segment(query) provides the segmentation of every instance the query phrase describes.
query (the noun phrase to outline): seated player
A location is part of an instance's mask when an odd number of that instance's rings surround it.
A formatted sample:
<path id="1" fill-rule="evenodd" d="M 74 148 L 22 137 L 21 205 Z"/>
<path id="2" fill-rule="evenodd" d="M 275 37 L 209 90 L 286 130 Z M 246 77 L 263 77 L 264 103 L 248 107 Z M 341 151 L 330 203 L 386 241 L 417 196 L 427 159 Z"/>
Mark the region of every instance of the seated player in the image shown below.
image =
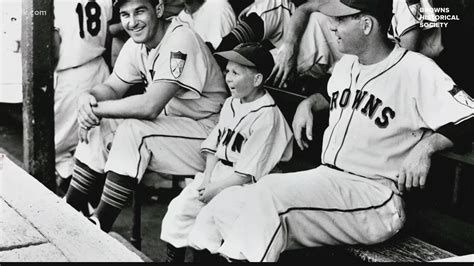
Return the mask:
<path id="1" fill-rule="evenodd" d="M 270 95 L 263 87 L 263 83 L 273 67 L 273 60 L 270 52 L 257 43 L 244 43 L 231 50 L 215 54 L 229 60 L 226 69 L 226 82 L 232 94 L 225 102 L 221 112 L 219 122 L 206 140 L 202 143 L 201 150 L 207 156 L 205 172 L 197 174 L 193 182 L 184 188 L 180 195 L 171 201 L 162 223 L 161 239 L 168 242 L 167 262 L 176 262 L 184 260 L 185 247 L 188 246 L 188 236 L 202 207 L 223 190 L 232 186 L 239 186 L 258 182 L 261 176 L 268 174 L 279 161 L 288 161 L 292 155 L 292 135 L 291 130 L 281 112 Z"/>
<path id="2" fill-rule="evenodd" d="M 406 218 L 404 195 L 412 190 L 425 187 L 433 154 L 438 151 L 471 144 L 473 133 L 474 112 L 472 99 L 460 88 L 429 58 L 396 45 L 388 39 L 387 32 L 392 16 L 392 0 L 334 0 L 320 6 L 320 11 L 332 17 L 332 29 L 338 39 L 338 49 L 345 55 L 336 63 L 327 87 L 327 95 L 315 94 L 302 101 L 298 107 L 293 122 L 293 128 L 296 140 L 301 149 L 307 148 L 312 137 L 313 113 L 324 109 L 329 111 L 329 123 L 323 138 L 322 165 L 310 170 L 290 173 L 272 174 L 262 177 L 255 185 L 242 187 L 238 190 L 224 190 L 202 209 L 196 221 L 188 241 L 192 247 L 208 250 L 234 260 L 247 260 L 253 262 L 275 262 L 285 250 L 336 245 L 372 245 L 388 240 L 403 228 Z"/>
<path id="3" fill-rule="evenodd" d="M 203 40 L 208 44 L 212 51 L 215 50 L 222 40 L 223 37 L 230 33 L 230 31 L 236 26 L 236 17 L 231 5 L 229 4 L 228 0 L 184 0 L 184 9 L 178 14 L 177 18 L 184 24 L 186 24 L 200 35 Z"/>
<path id="4" fill-rule="evenodd" d="M 216 125 L 222 105 L 228 96 L 223 75 L 213 56 L 200 37 L 191 29 L 175 20 L 170 21 L 162 18 L 166 7 L 163 0 L 119 0 L 114 4 L 119 8 L 122 25 L 130 37 L 121 50 L 114 67 L 113 74 L 103 83 L 81 94 L 78 102 L 79 112 L 78 119 L 80 126 L 80 141 L 75 154 L 75 165 L 71 184 L 66 195 L 67 202 L 78 210 L 83 210 L 92 192 L 103 188 L 101 200 L 91 219 L 105 231 L 109 231 L 118 215 L 128 200 L 147 169 L 154 172 L 177 175 L 194 175 L 205 168 L 205 159 L 200 152 L 200 145 Z M 146 83 L 146 91 L 142 94 L 123 97 L 133 84 Z"/>

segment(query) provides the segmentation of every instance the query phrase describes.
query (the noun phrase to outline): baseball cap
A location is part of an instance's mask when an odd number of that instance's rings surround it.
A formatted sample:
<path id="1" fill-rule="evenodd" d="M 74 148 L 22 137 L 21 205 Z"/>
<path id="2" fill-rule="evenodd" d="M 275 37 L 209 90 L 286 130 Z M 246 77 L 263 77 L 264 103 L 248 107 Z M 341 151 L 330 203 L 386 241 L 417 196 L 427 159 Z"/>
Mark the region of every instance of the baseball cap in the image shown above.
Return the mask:
<path id="1" fill-rule="evenodd" d="M 265 79 L 269 76 L 274 66 L 274 61 L 272 56 L 268 49 L 264 48 L 260 43 L 253 42 L 251 43 L 243 43 L 238 45 L 230 51 L 225 51 L 216 53 L 214 54 L 224 58 L 231 61 L 247 66 L 252 67 L 256 67 L 257 71 L 263 74 Z"/>
<path id="2" fill-rule="evenodd" d="M 392 18 L 392 0 L 332 0 L 323 4 L 319 7 L 319 11 L 324 14 L 329 16 L 338 17 L 352 15 L 362 12 L 366 12 L 370 14 L 383 16 L 384 17 L 388 16 Z"/>

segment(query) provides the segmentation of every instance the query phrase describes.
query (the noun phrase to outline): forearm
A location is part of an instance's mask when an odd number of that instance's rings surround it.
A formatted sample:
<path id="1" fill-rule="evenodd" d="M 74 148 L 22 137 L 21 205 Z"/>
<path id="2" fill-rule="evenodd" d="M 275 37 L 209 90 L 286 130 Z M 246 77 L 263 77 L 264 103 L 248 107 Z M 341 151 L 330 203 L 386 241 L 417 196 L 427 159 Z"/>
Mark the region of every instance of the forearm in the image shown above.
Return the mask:
<path id="1" fill-rule="evenodd" d="M 429 156 L 431 157 L 434 153 L 450 148 L 453 146 L 453 142 L 451 140 L 439 133 L 435 133 L 431 135 L 430 136 L 423 139 L 417 144 L 418 149 L 419 148 Z"/>
<path id="2" fill-rule="evenodd" d="M 233 173 L 233 174 L 227 177 L 222 180 L 217 182 L 214 184 L 217 189 L 218 187 L 219 191 L 225 190 L 223 189 L 233 186 L 242 185 L 251 182 L 251 177 L 249 176 L 239 175 L 235 173 Z"/>
<path id="3" fill-rule="evenodd" d="M 95 97 L 97 101 L 102 101 L 119 99 L 120 97 L 116 91 L 110 86 L 106 84 L 99 84 L 86 91 L 86 93 L 88 93 Z"/>
<path id="4" fill-rule="evenodd" d="M 417 52 L 419 49 L 419 42 L 420 28 L 415 28 L 407 32 L 400 37 L 400 46 L 408 50 Z"/>
<path id="5" fill-rule="evenodd" d="M 297 8 L 290 21 L 289 28 L 285 33 L 284 38 L 284 42 L 295 49 L 297 49 L 303 34 L 305 30 L 311 14 L 315 9 L 313 3 L 306 3 Z"/>
<path id="6" fill-rule="evenodd" d="M 206 181 L 209 181 L 211 174 L 216 165 L 219 160 L 215 155 L 211 153 L 207 153 L 206 158 L 206 164 L 204 174 Z"/>
<path id="7" fill-rule="evenodd" d="M 153 105 L 144 94 L 135 95 L 119 99 L 99 101 L 97 106 L 93 107 L 92 109 L 95 114 L 100 117 L 111 118 L 133 118 L 147 120 L 151 120 L 157 117 L 164 107 L 164 105 L 158 106 L 156 108 L 152 108 Z"/>
<path id="8" fill-rule="evenodd" d="M 316 112 L 324 110 L 329 108 L 329 103 L 327 99 L 320 93 L 315 93 L 307 98 L 305 101 L 311 106 L 311 110 L 314 112 Z"/>

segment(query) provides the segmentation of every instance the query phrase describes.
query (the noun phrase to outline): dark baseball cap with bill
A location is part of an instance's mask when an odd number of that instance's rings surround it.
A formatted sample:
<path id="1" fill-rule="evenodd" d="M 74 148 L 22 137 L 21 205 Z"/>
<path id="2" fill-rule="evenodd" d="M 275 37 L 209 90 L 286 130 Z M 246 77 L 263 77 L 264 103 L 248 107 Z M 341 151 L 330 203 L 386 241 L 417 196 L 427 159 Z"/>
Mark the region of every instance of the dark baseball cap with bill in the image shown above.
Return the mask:
<path id="1" fill-rule="evenodd" d="M 274 66 L 274 61 L 272 56 L 268 49 L 264 48 L 260 43 L 252 42 L 247 43 L 243 43 L 238 45 L 230 51 L 226 51 L 215 53 L 215 55 L 220 56 L 226 59 L 240 64 L 246 66 L 256 68 L 258 72 L 262 73 L 265 79 L 269 76 Z"/>
<path id="2" fill-rule="evenodd" d="M 336 17 L 354 15 L 361 12 L 365 12 L 369 14 L 378 16 L 392 18 L 392 10 L 393 0 L 331 0 L 319 6 L 319 11 L 324 14 L 329 16 Z"/>

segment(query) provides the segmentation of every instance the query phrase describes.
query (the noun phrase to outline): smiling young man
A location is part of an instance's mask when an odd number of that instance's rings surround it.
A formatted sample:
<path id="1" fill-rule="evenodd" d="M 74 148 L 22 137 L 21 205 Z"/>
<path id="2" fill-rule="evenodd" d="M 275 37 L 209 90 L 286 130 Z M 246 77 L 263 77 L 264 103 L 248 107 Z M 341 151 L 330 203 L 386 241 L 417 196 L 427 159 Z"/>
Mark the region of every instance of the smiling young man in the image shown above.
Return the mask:
<path id="1" fill-rule="evenodd" d="M 414 188 L 424 188 L 432 156 L 436 151 L 472 142 L 473 102 L 433 61 L 424 56 L 393 45 L 388 39 L 386 32 L 392 16 L 392 0 L 334 0 L 320 6 L 320 11 L 333 18 L 331 29 L 336 33 L 339 52 L 345 54 L 335 66 L 328 84 L 328 96 L 314 95 L 305 100 L 298 106 L 293 123 L 295 138 L 302 149 L 309 145 L 303 137 L 312 140 L 313 111 L 328 108 L 330 114 L 328 127 L 324 134 L 321 158 L 322 164 L 314 169 L 300 172 L 268 175 L 261 178 L 257 183 L 238 190 L 224 190 L 200 211 L 211 213 L 205 236 L 212 241 L 202 242 L 200 247 L 232 259 L 267 262 L 277 261 L 282 251 L 306 247 L 332 245 L 375 244 L 386 240 L 398 233 L 405 223 L 405 210 L 402 195 Z M 239 202 L 240 208 L 228 208 L 229 202 Z"/>
<path id="2" fill-rule="evenodd" d="M 100 224 L 102 230 L 109 231 L 113 223 L 146 170 L 178 175 L 193 175 L 204 168 L 205 161 L 199 151 L 201 143 L 209 134 L 217 122 L 219 113 L 227 94 L 222 73 L 212 55 L 204 43 L 194 31 L 174 20 L 169 21 L 162 18 L 165 7 L 162 0 L 121 0 L 114 4 L 119 8 L 122 26 L 131 37 L 124 45 L 118 57 L 112 74 L 104 83 L 82 94 L 79 99 L 80 142 L 75 155 L 76 163 L 70 188 L 66 196 L 67 202 L 79 210 L 83 210 L 93 191 L 100 190 L 106 174 L 106 178 L 101 200 L 91 220 Z M 144 81 L 146 85 L 145 93 L 122 98 L 131 85 Z"/>

